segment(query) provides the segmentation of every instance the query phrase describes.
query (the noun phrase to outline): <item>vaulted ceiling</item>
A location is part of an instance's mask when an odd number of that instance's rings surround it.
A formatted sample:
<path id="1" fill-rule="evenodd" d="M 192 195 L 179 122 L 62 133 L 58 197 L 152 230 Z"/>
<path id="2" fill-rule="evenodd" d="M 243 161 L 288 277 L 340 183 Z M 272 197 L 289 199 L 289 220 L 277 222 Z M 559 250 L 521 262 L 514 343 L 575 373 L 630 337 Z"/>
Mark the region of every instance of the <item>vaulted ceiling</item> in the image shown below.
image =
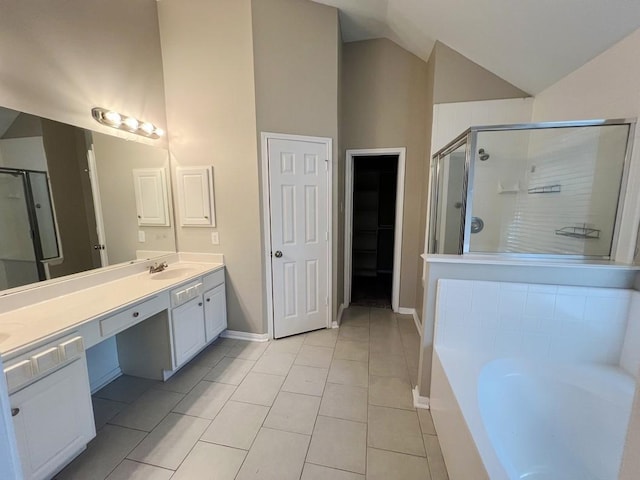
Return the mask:
<path id="1" fill-rule="evenodd" d="M 313 0 L 320 3 L 339 8 L 343 40 L 347 42 L 368 39 L 386 37 L 427 61 L 436 39 L 441 41 L 470 59 L 527 92 L 536 94 L 579 67 L 640 27 L 640 0 Z"/>

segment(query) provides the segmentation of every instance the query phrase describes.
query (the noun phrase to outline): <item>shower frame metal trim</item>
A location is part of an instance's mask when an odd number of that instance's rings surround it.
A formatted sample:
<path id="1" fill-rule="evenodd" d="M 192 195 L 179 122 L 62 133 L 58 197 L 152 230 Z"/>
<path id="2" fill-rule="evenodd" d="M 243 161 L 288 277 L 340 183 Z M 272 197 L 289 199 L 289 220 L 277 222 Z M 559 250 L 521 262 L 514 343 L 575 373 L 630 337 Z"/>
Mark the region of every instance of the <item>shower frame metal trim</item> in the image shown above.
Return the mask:
<path id="1" fill-rule="evenodd" d="M 533 258 L 542 259 L 547 258 L 573 260 L 598 260 L 613 261 L 616 257 L 619 235 L 620 225 L 626 194 L 637 118 L 619 118 L 617 119 L 599 119 L 572 121 L 540 122 L 528 123 L 472 126 L 463 132 L 435 153 L 431 158 L 431 167 L 435 167 L 435 174 L 430 181 L 430 218 L 428 223 L 430 230 L 428 252 L 434 254 L 437 246 L 436 226 L 438 218 L 437 213 L 439 205 L 438 189 L 437 187 L 441 172 L 440 160 L 456 150 L 466 143 L 465 169 L 463 183 L 463 188 L 466 193 L 463 199 L 461 215 L 464 219 L 464 233 L 460 239 L 459 254 L 475 253 L 490 256 L 498 256 L 514 258 Z M 613 232 L 609 255 L 603 256 L 593 255 L 496 252 L 470 252 L 471 221 L 473 206 L 473 190 L 477 136 L 479 132 L 531 130 L 608 126 L 625 125 L 629 128 L 621 178 Z"/>

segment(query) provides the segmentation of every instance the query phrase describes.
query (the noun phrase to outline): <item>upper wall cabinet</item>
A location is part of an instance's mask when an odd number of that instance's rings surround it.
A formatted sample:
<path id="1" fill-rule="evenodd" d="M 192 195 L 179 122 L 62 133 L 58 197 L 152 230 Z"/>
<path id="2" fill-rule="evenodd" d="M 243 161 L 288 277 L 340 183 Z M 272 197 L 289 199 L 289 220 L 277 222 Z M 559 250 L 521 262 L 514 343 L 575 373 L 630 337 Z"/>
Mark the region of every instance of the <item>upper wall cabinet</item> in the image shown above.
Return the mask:
<path id="1" fill-rule="evenodd" d="M 182 226 L 197 226 L 216 227 L 214 204 L 213 179 L 213 167 L 178 167 L 176 171 L 177 178 L 178 201 L 180 216 L 180 222 Z"/>
<path id="2" fill-rule="evenodd" d="M 138 224 L 140 226 L 170 226 L 170 221 L 168 203 L 168 196 L 164 168 L 147 168 L 143 169 L 134 169 L 133 174 Z"/>

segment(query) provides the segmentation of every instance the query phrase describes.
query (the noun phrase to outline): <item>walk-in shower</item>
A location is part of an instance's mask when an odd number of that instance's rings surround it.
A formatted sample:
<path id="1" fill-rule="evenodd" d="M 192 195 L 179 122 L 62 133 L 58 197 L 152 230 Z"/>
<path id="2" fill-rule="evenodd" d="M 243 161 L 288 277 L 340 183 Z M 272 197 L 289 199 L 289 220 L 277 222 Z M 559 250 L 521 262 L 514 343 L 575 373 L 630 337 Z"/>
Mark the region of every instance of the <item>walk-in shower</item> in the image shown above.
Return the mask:
<path id="1" fill-rule="evenodd" d="M 428 237 L 428 252 L 442 254 L 482 253 L 487 254 L 521 254 L 556 255 L 606 259 L 614 257 L 635 122 L 630 120 L 597 120 L 590 121 L 472 127 L 434 155 L 431 164 L 430 217 Z"/>

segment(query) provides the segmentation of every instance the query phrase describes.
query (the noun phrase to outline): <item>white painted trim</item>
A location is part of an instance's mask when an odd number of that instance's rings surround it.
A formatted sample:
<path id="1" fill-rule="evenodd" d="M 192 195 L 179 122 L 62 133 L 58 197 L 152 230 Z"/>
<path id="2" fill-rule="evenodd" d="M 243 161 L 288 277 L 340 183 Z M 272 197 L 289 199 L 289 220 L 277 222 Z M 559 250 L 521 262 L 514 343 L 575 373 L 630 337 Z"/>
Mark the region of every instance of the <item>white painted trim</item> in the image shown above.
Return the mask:
<path id="1" fill-rule="evenodd" d="M 245 332 L 229 330 L 224 330 L 220 335 L 220 337 L 234 339 L 249 341 L 258 342 L 266 342 L 270 340 L 269 334 L 261 334 Z"/>
<path id="2" fill-rule="evenodd" d="M 421 333 L 422 327 L 416 308 L 400 307 L 398 311 L 399 315 L 400 314 L 412 315 L 417 330 L 419 335 L 421 336 L 423 334 Z"/>
<path id="3" fill-rule="evenodd" d="M 415 408 L 426 409 L 430 409 L 430 401 L 429 397 L 423 397 L 419 395 L 418 386 L 415 386 L 412 390 L 413 404 Z"/>
<path id="4" fill-rule="evenodd" d="M 89 144 L 87 151 L 87 161 L 89 172 L 89 176 L 94 206 L 98 243 L 106 246 L 106 239 L 103 216 L 97 169 L 97 164 L 94 151 L 93 140 L 89 132 L 87 135 L 87 141 Z M 108 256 L 108 246 L 107 249 L 103 249 L 99 250 L 102 267 L 105 267 L 109 265 Z"/>
<path id="5" fill-rule="evenodd" d="M 92 395 L 99 390 L 116 379 L 123 375 L 122 369 L 118 366 L 117 367 L 106 373 L 97 379 L 94 380 L 90 385 L 90 390 Z"/>
<path id="6" fill-rule="evenodd" d="M 327 294 L 328 298 L 327 319 L 327 328 L 333 328 L 332 316 L 333 312 L 333 258 L 333 179 L 332 175 L 333 167 L 333 160 L 332 139 L 328 137 L 319 137 L 268 132 L 261 132 L 261 148 L 262 198 L 263 210 L 262 214 L 263 220 L 263 241 L 264 247 L 263 251 L 267 308 L 268 339 L 274 339 L 273 294 L 271 259 L 271 235 L 268 158 L 268 139 L 276 139 L 320 143 L 325 144 L 327 157 L 327 225 L 329 236 L 327 247 L 328 252 L 327 261 Z"/>
<path id="7" fill-rule="evenodd" d="M 354 157 L 359 156 L 398 155 L 396 206 L 394 233 L 394 258 L 392 286 L 392 308 L 395 313 L 399 311 L 402 240 L 405 174 L 406 147 L 396 147 L 394 148 L 359 149 L 350 149 L 346 151 L 345 178 L 345 231 L 344 274 L 344 304 L 347 308 L 351 302 L 352 251 L 353 233 L 352 229 L 353 219 L 353 179 Z"/>
<path id="8" fill-rule="evenodd" d="M 332 328 L 338 328 L 340 325 L 342 321 L 342 317 L 345 309 L 346 308 L 344 303 L 342 303 L 339 307 L 336 319 L 333 323 Z"/>

